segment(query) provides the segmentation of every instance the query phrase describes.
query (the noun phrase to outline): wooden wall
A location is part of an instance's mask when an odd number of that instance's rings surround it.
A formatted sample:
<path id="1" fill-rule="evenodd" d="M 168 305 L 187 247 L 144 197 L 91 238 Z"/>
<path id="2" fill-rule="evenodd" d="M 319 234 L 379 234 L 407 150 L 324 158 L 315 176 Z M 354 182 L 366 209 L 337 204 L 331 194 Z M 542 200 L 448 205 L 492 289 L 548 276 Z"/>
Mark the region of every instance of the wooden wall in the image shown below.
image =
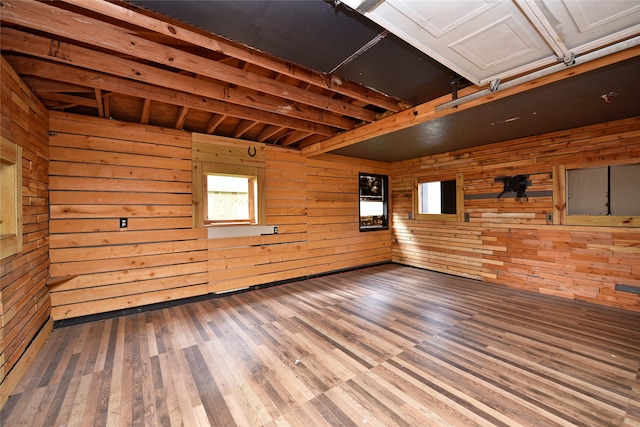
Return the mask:
<path id="1" fill-rule="evenodd" d="M 631 158 L 640 161 L 640 117 L 626 120 L 425 157 L 393 164 L 392 180 L 393 190 L 393 261 L 400 263 L 548 294 L 640 311 L 640 295 L 615 290 L 615 283 L 640 287 L 640 228 L 572 226 L 553 225 L 547 222 L 546 215 L 553 214 L 552 185 L 552 168 L 561 164 L 584 165 L 629 162 Z M 453 178 L 458 171 L 464 173 L 465 211 L 469 216 L 469 222 L 447 222 L 409 220 L 412 182 L 415 177 L 425 177 L 435 181 Z M 495 182 L 495 177 L 527 174 L 532 184 L 527 191 L 533 195 L 526 200 L 517 200 L 513 197 L 498 198 L 503 183 Z M 640 197 L 640 193 L 629 197 Z"/>
<path id="2" fill-rule="evenodd" d="M 52 112 L 50 119 L 51 133 L 50 138 L 51 282 L 52 316 L 56 320 L 145 305 L 207 293 L 207 249 L 204 231 L 192 229 L 191 186 L 191 135 L 181 131 L 121 123 L 105 119 L 97 119 Z M 128 218 L 128 228 L 120 228 L 120 218 Z"/>
<path id="3" fill-rule="evenodd" d="M 278 235 L 208 239 L 206 228 L 192 228 L 192 147 L 196 144 L 210 144 L 213 158 L 232 165 L 243 160 L 227 153 L 228 148 L 215 137 L 172 130 L 52 112 L 50 144 L 52 317 L 58 320 L 286 280 L 391 260 L 390 230 L 360 233 L 358 229 L 358 172 L 389 173 L 389 164 L 332 156 L 308 161 L 296 151 L 268 145 L 263 148 L 266 169 L 266 224 L 279 227 Z M 130 221 L 126 230 L 119 229 L 119 220 L 125 216 Z"/>
<path id="4" fill-rule="evenodd" d="M 306 184 L 305 179 L 306 166 L 303 158 L 297 153 L 290 150 L 264 145 L 256 150 L 255 158 L 247 155 L 248 147 L 257 145 L 239 141 L 234 142 L 240 149 L 228 148 L 218 137 L 194 134 L 194 153 L 197 145 L 208 145 L 209 162 L 243 166 L 251 165 L 252 159 L 259 159 L 266 170 L 265 183 L 262 188 L 266 193 L 266 225 L 278 226 L 279 233 L 243 237 L 215 238 L 208 240 L 209 292 L 222 292 L 257 285 L 306 276 L 307 272 Z M 201 154 L 194 154 L 194 161 L 199 156 L 206 158 Z"/>
<path id="5" fill-rule="evenodd" d="M 308 262 L 309 274 L 313 274 L 391 260 L 391 230 L 384 230 L 364 232 L 359 232 L 359 172 L 363 172 L 388 175 L 390 171 L 390 164 L 353 159 L 332 155 L 325 155 L 308 160 L 307 174 L 308 206 L 307 218 L 308 222 Z"/>
<path id="6" fill-rule="evenodd" d="M 48 183 L 48 112 L 19 78 L 4 58 L 0 58 L 1 68 L 1 123 L 0 132 L 3 137 L 22 147 L 22 192 L 23 244 L 21 252 L 0 261 L 0 408 L 4 405 L 9 395 L 51 332 L 50 301 L 46 282 L 49 270 Z"/>

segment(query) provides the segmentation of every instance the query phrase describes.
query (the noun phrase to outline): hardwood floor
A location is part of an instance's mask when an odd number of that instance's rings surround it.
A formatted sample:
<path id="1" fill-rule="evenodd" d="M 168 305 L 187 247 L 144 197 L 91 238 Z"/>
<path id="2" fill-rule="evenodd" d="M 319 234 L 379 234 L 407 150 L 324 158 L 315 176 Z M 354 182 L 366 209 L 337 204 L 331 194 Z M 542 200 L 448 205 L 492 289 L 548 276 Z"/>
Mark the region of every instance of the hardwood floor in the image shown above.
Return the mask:
<path id="1" fill-rule="evenodd" d="M 1 412 L 0 426 L 119 426 L 142 425 L 173 426 L 323 426 L 640 426 L 640 314 L 545 296 L 392 264 L 388 264 L 137 314 L 55 329 L 46 345 Z"/>

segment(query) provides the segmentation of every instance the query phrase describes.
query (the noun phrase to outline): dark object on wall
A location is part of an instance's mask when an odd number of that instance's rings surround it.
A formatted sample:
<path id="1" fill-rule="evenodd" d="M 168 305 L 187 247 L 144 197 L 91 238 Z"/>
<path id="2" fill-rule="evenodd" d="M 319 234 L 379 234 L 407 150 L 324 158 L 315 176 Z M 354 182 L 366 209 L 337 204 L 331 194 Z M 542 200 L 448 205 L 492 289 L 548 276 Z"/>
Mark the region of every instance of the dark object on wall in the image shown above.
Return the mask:
<path id="1" fill-rule="evenodd" d="M 500 177 L 495 178 L 495 182 L 503 182 L 504 185 L 503 190 L 498 196 L 500 199 L 505 193 L 512 192 L 516 194 L 516 198 L 527 198 L 526 192 L 527 186 L 531 185 L 531 181 L 527 181 L 528 175 L 519 175 L 515 176 Z"/>
<path id="2" fill-rule="evenodd" d="M 360 183 L 359 187 L 360 191 L 360 196 L 361 200 L 384 200 L 384 184 L 385 176 L 376 175 L 368 174 L 370 175 L 360 174 L 359 179 Z"/>
<path id="3" fill-rule="evenodd" d="M 359 225 L 360 231 L 368 231 L 384 229 L 388 229 L 388 176 L 383 175 L 359 173 L 359 218 L 360 216 Z"/>

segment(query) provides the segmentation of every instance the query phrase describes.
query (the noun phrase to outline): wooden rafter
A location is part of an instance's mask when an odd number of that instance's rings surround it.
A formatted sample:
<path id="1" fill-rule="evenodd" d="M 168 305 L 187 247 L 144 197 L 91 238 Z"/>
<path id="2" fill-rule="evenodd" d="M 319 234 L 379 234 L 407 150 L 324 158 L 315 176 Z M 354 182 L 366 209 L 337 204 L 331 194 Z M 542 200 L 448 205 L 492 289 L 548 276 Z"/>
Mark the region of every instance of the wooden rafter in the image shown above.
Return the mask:
<path id="1" fill-rule="evenodd" d="M 94 90 L 96 102 L 98 110 L 98 115 L 101 117 L 105 117 L 104 112 L 104 110 L 102 98 L 102 92 L 100 89 L 96 88 Z"/>
<path id="2" fill-rule="evenodd" d="M 205 132 L 209 134 L 213 134 L 218 126 L 224 121 L 227 116 L 226 116 L 222 114 L 213 114 L 211 118 L 207 123 Z"/>
<path id="3" fill-rule="evenodd" d="M 355 98 L 380 108 L 396 112 L 409 107 L 399 100 L 387 96 L 381 93 L 347 81 L 336 76 L 319 73 L 271 57 L 243 46 L 236 45 L 223 38 L 212 35 L 207 36 L 176 25 L 168 25 L 165 21 L 133 11 L 117 5 L 99 0 L 65 0 L 66 2 L 104 15 L 112 18 L 131 23 L 166 36 L 186 42 L 245 61 L 293 78 Z"/>
<path id="4" fill-rule="evenodd" d="M 348 119 L 326 114 L 320 109 L 295 107 L 286 101 L 258 95 L 254 93 L 228 87 L 210 81 L 175 73 L 125 59 L 119 58 L 66 43 L 57 43 L 57 48 L 65 52 L 63 57 L 52 55 L 49 46 L 56 44 L 55 40 L 25 33 L 9 28 L 2 28 L 2 47 L 17 52 L 81 67 L 162 87 L 197 94 L 243 107 L 249 106 L 262 111 L 267 111 L 342 129 L 354 128 L 355 122 Z M 241 118 L 257 115 L 258 110 L 250 114 L 246 108 L 235 111 L 232 105 L 228 105 L 224 111 Z M 126 90 L 126 86 L 120 90 Z"/>
<path id="5" fill-rule="evenodd" d="M 186 117 L 189 111 L 189 108 L 185 106 L 181 106 L 178 113 L 176 120 L 176 123 L 174 127 L 177 129 L 181 129 L 183 128 Z"/>
<path id="6" fill-rule="evenodd" d="M 116 77 L 79 69 L 42 60 L 25 59 L 20 57 L 9 57 L 14 68 L 21 74 L 32 75 L 58 80 L 69 83 L 76 83 L 91 80 L 95 86 L 104 90 L 118 93 L 123 91 L 125 86 L 127 94 L 160 102 L 189 107 L 215 113 L 226 113 L 233 112 L 235 117 L 250 119 L 255 117 L 254 111 L 248 107 L 232 106 L 223 102 L 193 94 L 184 93 L 176 94 L 175 90 L 148 85 Z M 291 127 L 303 130 L 311 130 L 328 136 L 337 133 L 334 129 L 289 117 L 285 117 L 266 112 L 261 112 L 261 121 L 272 124 L 286 124 Z"/>
<path id="7" fill-rule="evenodd" d="M 297 148 L 309 141 L 322 141 L 408 107 L 401 101 L 356 84 L 307 69 L 131 5 L 101 0 L 64 0 L 53 2 L 30 0 L 3 0 L 0 5 L 2 23 L 0 42 L 3 55 L 15 70 L 50 107 L 67 111 L 150 124 L 276 144 Z M 128 111 L 133 105 L 137 112 Z"/>
<path id="8" fill-rule="evenodd" d="M 149 99 L 145 99 L 144 102 L 140 120 L 142 124 L 148 124 L 150 115 L 151 107 L 151 100 Z"/>
<path id="9" fill-rule="evenodd" d="M 39 2 L 7 0 L 2 2 L 3 20 L 12 24 L 27 26 L 31 28 L 93 45 L 101 49 L 106 49 L 139 59 L 200 74 L 236 85 L 300 103 L 369 122 L 375 120 L 377 114 L 370 110 L 354 106 L 346 102 L 338 101 L 286 84 L 255 74 L 248 76 L 245 71 L 183 51 L 139 37 L 122 28 Z"/>
<path id="10" fill-rule="evenodd" d="M 66 94 L 62 93 L 57 93 L 50 92 L 46 93 L 38 93 L 39 97 L 44 100 L 55 101 L 61 103 L 72 105 L 81 105 L 86 107 L 97 108 L 97 104 L 96 100 L 79 96 Z"/>

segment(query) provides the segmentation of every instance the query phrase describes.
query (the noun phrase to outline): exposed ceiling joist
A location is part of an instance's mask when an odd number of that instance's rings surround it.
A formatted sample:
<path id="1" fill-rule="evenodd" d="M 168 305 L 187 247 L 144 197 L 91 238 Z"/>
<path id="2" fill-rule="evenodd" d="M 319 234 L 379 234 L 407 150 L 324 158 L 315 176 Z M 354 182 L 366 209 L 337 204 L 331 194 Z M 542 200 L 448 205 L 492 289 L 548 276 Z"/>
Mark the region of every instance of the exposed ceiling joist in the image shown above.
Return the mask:
<path id="1" fill-rule="evenodd" d="M 192 30 L 169 24 L 165 21 L 141 14 L 126 8 L 100 0 L 63 0 L 67 3 L 125 22 L 131 23 L 157 33 L 236 58 L 241 60 L 308 83 L 321 88 L 328 88 L 345 96 L 352 97 L 386 110 L 399 111 L 408 107 L 398 100 L 335 76 L 321 74 L 290 63 L 286 63 L 246 47 L 240 47 L 220 37 L 210 34 L 202 34 Z"/>
<path id="2" fill-rule="evenodd" d="M 270 126 L 302 132 L 319 140 L 373 121 L 384 115 L 408 107 L 399 100 L 347 81 L 308 70 L 212 35 L 189 29 L 184 24 L 163 22 L 151 13 L 99 0 L 46 3 L 28 0 L 9 0 L 1 3 L 2 17 L 2 52 L 23 77 L 35 81 L 58 83 L 58 100 L 71 95 L 62 92 L 71 85 L 76 85 L 96 94 L 109 91 L 112 100 L 90 105 L 86 102 L 65 104 L 62 108 L 74 112 L 73 107 L 95 108 L 97 116 L 105 116 L 108 108 L 118 118 L 130 119 L 131 114 L 121 108 L 139 109 L 137 116 L 140 122 L 172 127 L 195 126 L 187 130 L 255 140 L 260 136 L 263 142 L 277 143 L 277 134 L 263 131 Z M 212 114 L 206 123 L 201 123 L 201 112 Z"/>

